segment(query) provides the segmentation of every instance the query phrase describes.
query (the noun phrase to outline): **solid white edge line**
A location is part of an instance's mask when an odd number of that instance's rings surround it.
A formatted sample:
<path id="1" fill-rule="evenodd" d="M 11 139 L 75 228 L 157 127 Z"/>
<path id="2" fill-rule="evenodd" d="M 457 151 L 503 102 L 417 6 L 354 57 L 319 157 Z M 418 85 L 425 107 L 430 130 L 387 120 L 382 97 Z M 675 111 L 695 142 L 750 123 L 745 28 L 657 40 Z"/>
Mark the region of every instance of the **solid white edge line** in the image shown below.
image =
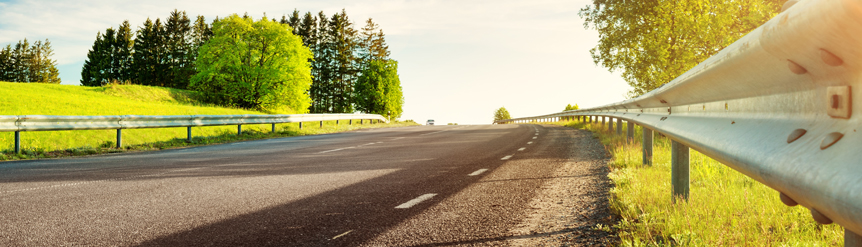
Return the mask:
<path id="1" fill-rule="evenodd" d="M 395 207 L 397 209 L 406 209 L 416 205 L 417 204 L 429 199 L 430 199 L 438 194 L 432 193 L 428 193 L 430 194 L 425 194 L 418 197 Z"/>
<path id="2" fill-rule="evenodd" d="M 513 155 L 509 155 L 504 157 L 500 160 L 507 160 L 511 158 L 512 158 Z"/>
<path id="3" fill-rule="evenodd" d="M 473 172 L 473 173 L 467 175 L 470 176 L 476 176 L 481 174 L 488 170 L 483 168 Z"/>

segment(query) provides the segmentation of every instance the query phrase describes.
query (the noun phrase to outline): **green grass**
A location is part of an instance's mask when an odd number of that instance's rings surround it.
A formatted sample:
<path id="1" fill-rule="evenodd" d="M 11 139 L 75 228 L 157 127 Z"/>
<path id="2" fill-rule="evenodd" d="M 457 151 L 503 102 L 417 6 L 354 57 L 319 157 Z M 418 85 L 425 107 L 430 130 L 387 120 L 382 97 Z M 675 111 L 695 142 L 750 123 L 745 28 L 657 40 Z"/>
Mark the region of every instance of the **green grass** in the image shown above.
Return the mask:
<path id="1" fill-rule="evenodd" d="M 617 135 L 599 123 L 559 122 L 560 125 L 589 130 L 601 141 L 612 156 L 610 177 L 616 185 L 611 191 L 610 203 L 613 211 L 619 214 L 620 222 L 614 227 L 618 230 L 622 246 L 843 246 L 843 228 L 837 224 L 821 225 L 814 222 L 808 210 L 802 206 L 788 207 L 779 201 L 778 192 L 694 150 L 690 154 L 690 196 L 688 202 L 674 204 L 672 200 L 670 140 L 657 134 L 654 139 L 653 166 L 642 165 L 641 128 L 636 126 L 635 140 L 627 141 L 624 135 Z"/>
<path id="2" fill-rule="evenodd" d="M 0 115 L 197 115 L 268 114 L 293 114 L 288 110 L 270 113 L 214 106 L 198 102 L 196 92 L 176 89 L 130 85 L 112 85 L 104 87 L 91 87 L 45 84 L 0 82 Z M 323 128 L 319 128 L 319 123 L 305 123 L 306 127 L 300 130 L 297 123 L 276 124 L 276 133 L 271 133 L 271 125 L 243 125 L 243 136 L 236 136 L 236 126 L 193 127 L 193 134 L 195 138 L 192 143 L 185 143 L 186 128 L 123 129 L 123 148 L 115 149 L 116 130 L 51 131 L 21 132 L 22 154 L 13 154 L 14 132 L 0 132 L 0 160 L 10 160 L 119 152 L 131 150 L 148 150 L 266 138 L 329 133 L 353 130 L 360 128 L 416 125 L 411 122 L 384 124 L 347 125 L 346 120 L 336 127 L 335 121 L 329 121 Z"/>

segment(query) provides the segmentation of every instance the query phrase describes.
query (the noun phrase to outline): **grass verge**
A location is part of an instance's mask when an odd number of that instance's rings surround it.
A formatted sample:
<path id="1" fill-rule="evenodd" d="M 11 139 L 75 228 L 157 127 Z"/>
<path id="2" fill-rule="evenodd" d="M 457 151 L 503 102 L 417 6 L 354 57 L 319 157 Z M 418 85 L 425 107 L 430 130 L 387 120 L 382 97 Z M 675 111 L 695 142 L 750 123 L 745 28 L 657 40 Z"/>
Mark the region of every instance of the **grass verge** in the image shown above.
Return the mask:
<path id="1" fill-rule="evenodd" d="M 808 210 L 802 206 L 787 207 L 778 199 L 778 192 L 694 150 L 690 151 L 690 199 L 683 203 L 672 203 L 670 140 L 657 134 L 654 139 L 653 166 L 642 165 L 641 129 L 637 126 L 634 140 L 629 141 L 626 137 L 607 130 L 607 126 L 599 123 L 559 122 L 555 124 L 592 131 L 612 156 L 610 177 L 615 183 L 610 199 L 611 209 L 621 217 L 617 226 L 622 246 L 843 246 L 843 228 L 837 224 L 821 225 L 814 222 Z"/>
<path id="2" fill-rule="evenodd" d="M 111 85 L 103 87 L 91 87 L 30 83 L 18 83 L 0 82 L 0 115 L 225 115 L 248 114 L 294 114 L 289 108 L 276 112 L 264 112 L 215 106 L 197 101 L 197 92 L 168 88 L 131 85 Z M 130 151 L 149 150 L 239 141 L 246 140 L 339 132 L 371 127 L 391 127 L 416 125 L 412 122 L 368 125 L 347 125 L 344 120 L 336 127 L 335 121 L 325 122 L 324 128 L 319 128 L 316 122 L 306 124 L 306 128 L 299 130 L 298 123 L 284 124 L 276 124 L 276 133 L 271 133 L 271 125 L 243 125 L 243 135 L 236 136 L 236 126 L 193 127 L 193 133 L 195 137 L 191 143 L 186 143 L 186 128 L 123 129 L 123 147 L 115 149 L 116 130 L 39 131 L 35 132 L 21 132 L 22 154 L 13 153 L 14 132 L 0 132 L 0 160 L 10 160 L 59 157 Z"/>

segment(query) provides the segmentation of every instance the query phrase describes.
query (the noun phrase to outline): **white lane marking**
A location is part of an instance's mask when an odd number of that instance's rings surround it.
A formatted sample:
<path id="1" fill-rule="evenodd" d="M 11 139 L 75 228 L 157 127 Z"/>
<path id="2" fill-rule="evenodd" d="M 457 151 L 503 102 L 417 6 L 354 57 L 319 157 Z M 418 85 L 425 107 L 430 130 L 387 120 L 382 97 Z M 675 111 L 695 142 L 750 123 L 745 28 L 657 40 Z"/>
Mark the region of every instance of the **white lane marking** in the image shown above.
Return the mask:
<path id="1" fill-rule="evenodd" d="M 371 145 L 378 144 L 376 143 L 366 143 L 368 144 L 359 145 L 359 147 Z"/>
<path id="2" fill-rule="evenodd" d="M 500 160 L 507 160 L 511 158 L 512 158 L 513 155 L 509 155 L 504 157 Z"/>
<path id="3" fill-rule="evenodd" d="M 534 134 L 537 136 L 540 134 L 538 132 Z"/>
<path id="4" fill-rule="evenodd" d="M 395 207 L 397 209 L 406 209 L 416 205 L 417 204 L 429 199 L 430 199 L 438 194 L 430 193 L 429 194 L 425 194 L 418 197 Z"/>
<path id="5" fill-rule="evenodd" d="M 396 140 L 403 139 L 406 137 L 396 137 L 398 138 L 394 138 L 391 140 Z"/>
<path id="6" fill-rule="evenodd" d="M 518 151 L 522 151 L 525 150 L 525 147 L 521 147 L 523 148 L 518 149 Z"/>
<path id="7" fill-rule="evenodd" d="M 473 173 L 467 175 L 470 176 L 475 176 L 479 175 L 488 170 L 489 169 L 480 169 L 478 170 L 473 172 Z"/>
<path id="8" fill-rule="evenodd" d="M 531 140 L 530 142 L 526 143 L 529 145 L 533 143 Z"/>
<path id="9" fill-rule="evenodd" d="M 377 144 L 384 143 L 382 142 L 377 142 Z"/>
<path id="10" fill-rule="evenodd" d="M 343 233 L 332 238 L 331 240 L 334 240 L 338 238 L 346 235 L 353 231 L 354 230 L 350 230 L 348 231 Z"/>
<path id="11" fill-rule="evenodd" d="M 346 148 L 342 148 L 330 150 L 320 152 L 317 154 L 321 154 L 331 152 L 340 151 L 342 150 L 356 148 L 354 147 L 344 147 Z"/>
<path id="12" fill-rule="evenodd" d="M 419 136 L 429 135 L 438 133 L 447 131 L 449 130 L 441 130 L 443 131 L 439 131 L 423 134 L 422 134 Z"/>
<path id="13" fill-rule="evenodd" d="M 537 139 L 537 137 L 533 137 L 532 139 Z"/>

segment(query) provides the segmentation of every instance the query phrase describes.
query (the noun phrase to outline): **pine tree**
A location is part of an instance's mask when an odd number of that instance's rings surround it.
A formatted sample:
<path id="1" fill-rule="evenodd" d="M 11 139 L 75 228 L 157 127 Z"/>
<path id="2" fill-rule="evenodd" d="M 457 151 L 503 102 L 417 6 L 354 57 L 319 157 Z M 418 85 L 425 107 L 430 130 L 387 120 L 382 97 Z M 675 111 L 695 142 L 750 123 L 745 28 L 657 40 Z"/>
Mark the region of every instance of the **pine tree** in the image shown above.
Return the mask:
<path id="1" fill-rule="evenodd" d="M 193 61 L 188 61 L 191 46 L 190 42 L 191 30 L 190 21 L 185 11 L 179 12 L 175 9 L 170 15 L 165 26 L 164 39 L 165 47 L 167 51 L 166 68 L 168 73 L 167 82 L 168 87 L 184 89 L 187 88 L 190 79 L 194 72 Z"/>
<path id="2" fill-rule="evenodd" d="M 20 41 L 15 45 L 15 48 L 12 53 L 13 60 L 12 63 L 12 77 L 14 82 L 28 82 L 29 56 L 28 52 L 30 46 L 28 41 L 26 38 L 22 41 L 24 42 Z"/>
<path id="3" fill-rule="evenodd" d="M 132 81 L 137 84 L 144 85 L 154 85 L 154 68 L 155 60 L 153 52 L 153 39 L 155 35 L 153 22 L 149 18 L 144 22 L 144 26 L 139 28 L 136 33 L 136 37 L 134 41 L 133 65 L 132 66 L 134 75 Z"/>
<path id="4" fill-rule="evenodd" d="M 81 84 L 85 86 L 101 86 L 102 81 L 104 77 L 102 73 L 102 69 L 101 65 L 104 58 L 102 50 L 104 46 L 103 36 L 100 31 L 96 37 L 96 39 L 92 47 L 87 54 L 87 58 L 82 69 L 81 76 Z"/>
<path id="5" fill-rule="evenodd" d="M 353 24 L 349 19 L 344 9 L 339 13 L 334 14 L 330 20 L 330 28 L 328 31 L 332 39 L 333 62 L 336 75 L 333 79 L 333 106 L 330 112 L 345 113 L 353 112 L 353 91 L 358 70 L 356 68 L 359 61 L 356 56 L 356 52 L 358 47 L 357 36 L 357 31 L 353 28 Z"/>
<path id="6" fill-rule="evenodd" d="M 0 50 L 0 81 L 12 82 L 13 80 L 12 74 L 13 64 L 12 50 L 11 45 L 7 45 L 6 47 Z"/>
<path id="7" fill-rule="evenodd" d="M 133 43 L 131 30 L 129 21 L 125 20 L 119 27 L 115 37 L 112 57 L 112 63 L 111 65 L 115 72 L 116 77 L 112 79 L 124 82 L 132 80 L 134 74 L 132 69 L 133 53 Z"/>
<path id="8" fill-rule="evenodd" d="M 40 67 L 41 69 L 39 75 L 42 78 L 39 82 L 55 84 L 60 84 L 61 80 L 59 77 L 59 72 L 56 66 L 56 60 L 51 59 L 51 56 L 53 56 L 53 50 L 50 42 L 47 38 L 44 43 L 41 44 L 41 53 L 42 57 L 40 59 L 42 65 Z"/>

